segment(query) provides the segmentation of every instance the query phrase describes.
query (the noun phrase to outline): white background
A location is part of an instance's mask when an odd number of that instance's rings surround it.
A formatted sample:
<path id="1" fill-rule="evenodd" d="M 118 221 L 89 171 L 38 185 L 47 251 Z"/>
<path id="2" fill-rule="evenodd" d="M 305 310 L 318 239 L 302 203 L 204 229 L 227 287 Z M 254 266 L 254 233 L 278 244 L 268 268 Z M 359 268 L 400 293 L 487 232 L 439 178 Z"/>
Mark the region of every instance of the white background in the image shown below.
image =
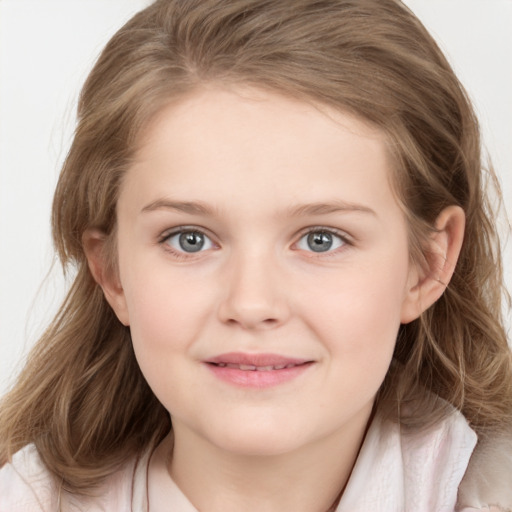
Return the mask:
<path id="1" fill-rule="evenodd" d="M 54 264 L 49 225 L 51 199 L 60 166 L 68 148 L 74 124 L 74 113 L 78 91 L 99 51 L 114 32 L 134 13 L 147 4 L 148 0 L 0 0 L 0 395 L 8 388 L 27 351 L 50 320 L 63 296 L 65 285 L 58 263 Z M 474 102 L 483 127 L 484 140 L 502 182 L 510 224 L 512 202 L 512 0 L 406 0 L 408 4 L 431 31 L 445 51 Z M 506 257 L 507 286 L 512 290 L 512 250 L 509 242 Z M 508 222 L 504 216 L 502 227 Z"/>

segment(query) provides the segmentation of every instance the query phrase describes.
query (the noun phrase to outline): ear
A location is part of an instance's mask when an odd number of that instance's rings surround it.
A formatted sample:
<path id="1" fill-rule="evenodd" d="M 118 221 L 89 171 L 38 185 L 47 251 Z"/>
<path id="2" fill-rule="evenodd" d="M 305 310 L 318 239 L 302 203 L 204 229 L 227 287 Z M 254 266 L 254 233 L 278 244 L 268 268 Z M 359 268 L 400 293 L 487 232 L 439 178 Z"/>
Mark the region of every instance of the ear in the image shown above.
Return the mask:
<path id="1" fill-rule="evenodd" d="M 106 299 L 114 311 L 120 322 L 127 326 L 129 325 L 129 319 L 127 306 L 123 289 L 117 272 L 109 262 L 108 252 L 106 248 L 107 242 L 107 236 L 101 231 L 97 229 L 88 229 L 83 234 L 82 241 L 89 268 L 94 279 L 102 289 Z"/>
<path id="2" fill-rule="evenodd" d="M 428 244 L 424 251 L 427 264 L 426 268 L 420 268 L 417 264 L 411 271 L 407 292 L 402 308 L 401 322 L 405 324 L 416 319 L 442 296 L 452 277 L 461 249 L 464 235 L 465 221 L 464 211 L 459 206 L 449 206 L 442 211 L 435 222 L 435 230 L 430 237 Z"/>

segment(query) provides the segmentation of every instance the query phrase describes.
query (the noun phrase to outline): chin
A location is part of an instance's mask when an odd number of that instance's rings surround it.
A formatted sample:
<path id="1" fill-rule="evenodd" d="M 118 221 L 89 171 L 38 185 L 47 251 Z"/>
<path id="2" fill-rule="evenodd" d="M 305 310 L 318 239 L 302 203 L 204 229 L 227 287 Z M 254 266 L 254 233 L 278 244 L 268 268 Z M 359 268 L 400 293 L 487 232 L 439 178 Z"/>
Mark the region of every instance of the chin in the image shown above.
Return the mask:
<path id="1" fill-rule="evenodd" d="M 219 449 L 242 456 L 276 456 L 293 451 L 301 446 L 301 440 L 296 434 L 295 429 L 282 428 L 285 425 L 267 424 L 263 425 L 259 423 L 246 421 L 244 425 L 237 425 L 236 428 L 222 428 L 218 431 L 212 434 L 210 439 Z"/>

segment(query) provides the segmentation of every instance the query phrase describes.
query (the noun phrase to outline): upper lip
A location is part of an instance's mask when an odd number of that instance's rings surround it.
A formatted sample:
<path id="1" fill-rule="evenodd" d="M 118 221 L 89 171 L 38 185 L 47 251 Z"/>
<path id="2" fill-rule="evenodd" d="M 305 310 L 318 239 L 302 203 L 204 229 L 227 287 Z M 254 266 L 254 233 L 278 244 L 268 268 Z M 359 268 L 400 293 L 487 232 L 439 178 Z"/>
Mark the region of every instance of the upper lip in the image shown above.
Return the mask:
<path id="1" fill-rule="evenodd" d="M 289 357 L 270 353 L 263 353 L 253 354 L 233 352 L 219 355 L 208 359 L 204 362 L 215 364 L 227 364 L 246 365 L 258 367 L 280 366 L 299 365 L 312 361 L 306 359 Z"/>

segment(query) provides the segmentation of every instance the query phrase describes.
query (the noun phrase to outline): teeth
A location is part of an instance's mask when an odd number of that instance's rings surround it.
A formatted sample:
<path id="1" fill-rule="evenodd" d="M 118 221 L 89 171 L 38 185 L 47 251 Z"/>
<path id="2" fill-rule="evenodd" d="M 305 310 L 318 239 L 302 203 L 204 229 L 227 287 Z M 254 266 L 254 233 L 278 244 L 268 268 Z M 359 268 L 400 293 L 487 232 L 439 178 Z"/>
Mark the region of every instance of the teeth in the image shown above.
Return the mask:
<path id="1" fill-rule="evenodd" d="M 236 365 L 234 366 L 238 366 L 240 370 L 249 371 L 253 371 L 259 369 L 255 366 L 253 365 L 249 365 L 239 364 L 241 365 Z"/>
<path id="2" fill-rule="evenodd" d="M 239 364 L 229 363 L 216 363 L 217 366 L 221 367 L 225 367 L 233 369 L 238 369 L 244 371 L 267 371 L 287 369 L 296 366 L 295 364 L 281 365 L 277 365 L 273 366 L 271 365 L 258 367 L 254 365 Z"/>

